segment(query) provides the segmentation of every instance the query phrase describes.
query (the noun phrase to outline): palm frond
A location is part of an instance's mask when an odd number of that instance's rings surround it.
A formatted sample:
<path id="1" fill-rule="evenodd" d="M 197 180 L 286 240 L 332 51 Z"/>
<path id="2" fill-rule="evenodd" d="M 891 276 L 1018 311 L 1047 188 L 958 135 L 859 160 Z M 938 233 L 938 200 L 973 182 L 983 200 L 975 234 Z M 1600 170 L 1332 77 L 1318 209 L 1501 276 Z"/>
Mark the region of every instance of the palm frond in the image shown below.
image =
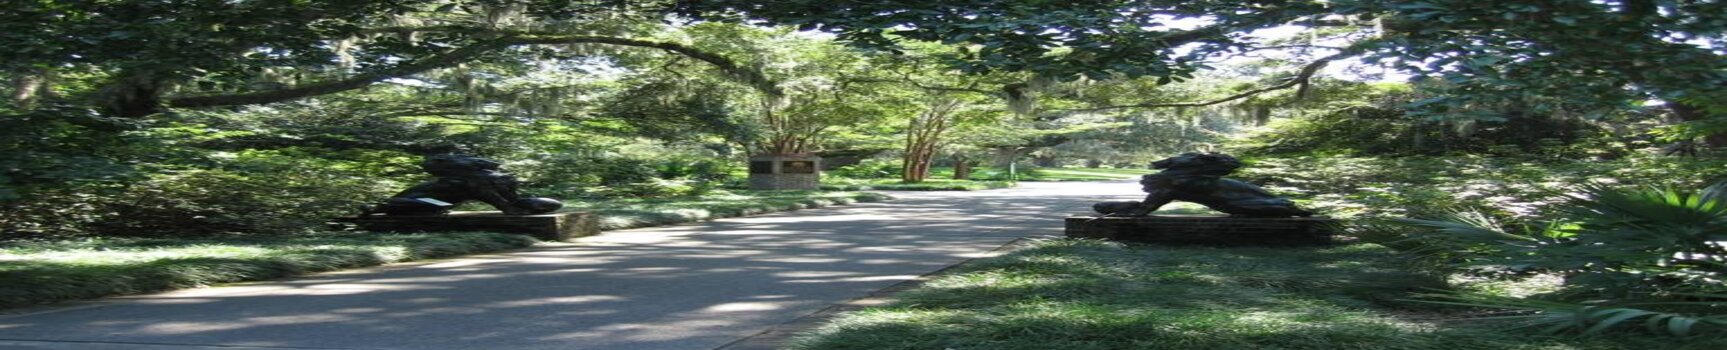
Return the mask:
<path id="1" fill-rule="evenodd" d="M 1689 336 L 1705 328 L 1709 331 L 1716 332 L 1727 330 L 1727 314 L 1693 314 L 1658 311 L 1619 305 L 1562 302 L 1546 300 L 1517 298 L 1473 293 L 1422 294 L 1423 299 L 1417 299 L 1412 301 L 1427 303 L 1519 311 L 1517 315 L 1486 317 L 1479 319 L 1510 319 L 1522 321 L 1522 327 L 1531 328 L 1540 327 L 1543 333 L 1554 334 L 1568 332 L 1592 335 L 1625 328 L 1641 318 L 1645 329 L 1653 333 L 1677 336 Z M 1667 303 L 1642 303 L 1646 305 Z"/>

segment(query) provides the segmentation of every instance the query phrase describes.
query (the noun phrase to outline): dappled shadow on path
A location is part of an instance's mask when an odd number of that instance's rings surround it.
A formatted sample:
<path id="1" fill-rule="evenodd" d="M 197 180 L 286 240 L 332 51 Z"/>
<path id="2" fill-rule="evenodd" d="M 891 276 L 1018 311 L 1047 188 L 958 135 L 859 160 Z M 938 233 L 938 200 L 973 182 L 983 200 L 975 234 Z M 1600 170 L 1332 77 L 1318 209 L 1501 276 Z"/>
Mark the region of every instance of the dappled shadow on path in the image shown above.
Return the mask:
<path id="1" fill-rule="evenodd" d="M 708 349 L 836 303 L 972 258 L 1019 237 L 1060 234 L 1062 216 L 1085 211 L 1091 201 L 1132 199 L 1136 187 L 1110 184 L 1044 184 L 1025 189 L 936 194 L 903 194 L 903 200 L 655 228 L 618 231 L 561 244 L 510 253 L 313 276 L 291 280 L 177 292 L 28 315 L 0 316 L 0 339 L 349 348 L 441 349 L 485 348 L 490 349 Z"/>

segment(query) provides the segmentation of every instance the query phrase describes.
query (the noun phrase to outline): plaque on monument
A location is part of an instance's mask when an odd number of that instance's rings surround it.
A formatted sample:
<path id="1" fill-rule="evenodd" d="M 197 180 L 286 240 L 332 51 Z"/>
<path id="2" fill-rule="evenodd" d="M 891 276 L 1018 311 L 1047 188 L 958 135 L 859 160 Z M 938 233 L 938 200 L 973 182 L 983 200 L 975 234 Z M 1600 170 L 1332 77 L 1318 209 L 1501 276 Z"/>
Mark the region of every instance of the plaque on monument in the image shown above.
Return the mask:
<path id="1" fill-rule="evenodd" d="M 749 163 L 748 170 L 750 174 L 773 174 L 773 161 L 750 161 Z"/>
<path id="2" fill-rule="evenodd" d="M 813 161 L 804 161 L 800 160 L 798 161 L 781 161 L 781 173 L 790 174 L 811 174 L 815 173 L 815 166 Z"/>

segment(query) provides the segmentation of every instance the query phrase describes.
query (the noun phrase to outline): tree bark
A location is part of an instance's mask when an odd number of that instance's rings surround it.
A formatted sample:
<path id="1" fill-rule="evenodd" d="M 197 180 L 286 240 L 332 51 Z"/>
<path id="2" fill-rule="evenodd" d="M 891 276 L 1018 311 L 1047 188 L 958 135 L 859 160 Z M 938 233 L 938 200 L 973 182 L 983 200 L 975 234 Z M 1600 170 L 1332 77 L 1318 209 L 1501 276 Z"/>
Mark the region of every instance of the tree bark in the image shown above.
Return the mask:
<path id="1" fill-rule="evenodd" d="M 1005 168 L 1014 163 L 1023 151 L 1023 148 L 1015 146 L 1008 146 L 1006 147 L 997 147 L 993 148 L 994 154 L 992 165 L 997 168 Z"/>
<path id="2" fill-rule="evenodd" d="M 10 99 L 15 107 L 22 110 L 27 110 L 33 108 L 34 104 L 42 96 L 41 92 L 47 91 L 47 73 L 46 69 L 35 69 L 20 72 L 13 78 L 12 85 L 14 90 Z"/>
<path id="3" fill-rule="evenodd" d="M 781 96 L 783 92 L 776 83 L 755 70 L 745 68 L 722 56 L 680 44 L 663 42 L 611 37 L 571 35 L 529 34 L 509 34 L 494 40 L 490 40 L 398 66 L 358 75 L 346 79 L 317 83 L 278 90 L 226 95 L 171 97 L 166 99 L 171 107 L 188 108 L 264 104 L 358 89 L 387 79 L 420 73 L 469 61 L 481 55 L 512 46 L 524 45 L 590 43 L 655 48 L 697 59 L 714 65 L 732 78 L 743 82 L 770 96 Z"/>
<path id="4" fill-rule="evenodd" d="M 953 179 L 960 180 L 969 180 L 971 177 L 973 166 L 972 160 L 964 156 L 955 154 L 954 158 L 954 166 Z"/>

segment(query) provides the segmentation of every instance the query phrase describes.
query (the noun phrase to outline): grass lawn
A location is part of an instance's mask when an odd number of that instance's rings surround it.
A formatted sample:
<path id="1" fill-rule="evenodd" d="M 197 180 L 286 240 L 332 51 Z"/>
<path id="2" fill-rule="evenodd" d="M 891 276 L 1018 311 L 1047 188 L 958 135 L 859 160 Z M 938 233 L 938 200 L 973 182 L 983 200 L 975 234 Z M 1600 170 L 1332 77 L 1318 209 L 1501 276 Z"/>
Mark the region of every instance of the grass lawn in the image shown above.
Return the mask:
<path id="1" fill-rule="evenodd" d="M 1625 334 L 1580 339 L 1534 335 L 1536 330 L 1516 329 L 1504 323 L 1460 322 L 1467 310 L 1406 301 L 1413 294 L 1447 287 L 1439 278 L 1413 273 L 1400 267 L 1404 259 L 1388 249 L 1368 244 L 1310 248 L 1227 248 L 1128 246 L 1098 241 L 1049 240 L 1006 255 L 971 263 L 918 289 L 897 295 L 895 303 L 844 314 L 797 340 L 794 349 L 996 349 L 1498 349 L 1725 349 L 1727 341 L 1721 338 L 1665 338 Z"/>
<path id="2" fill-rule="evenodd" d="M 530 246 L 538 242 L 528 236 L 496 233 L 383 234 L 350 232 L 283 236 L 260 236 L 196 239 L 154 239 L 114 238 L 35 242 L 0 242 L 0 309 L 98 297 L 144 293 L 233 282 L 271 279 L 306 273 L 376 265 L 395 262 L 487 252 Z M 865 201 L 885 200 L 890 197 L 873 193 L 798 191 L 738 191 L 679 198 L 567 201 L 570 210 L 588 210 L 600 215 L 603 230 L 660 225 Z"/>
<path id="3" fill-rule="evenodd" d="M 1086 181 L 1109 180 L 1136 179 L 1140 176 L 1156 172 L 1155 170 L 1139 169 L 1093 168 L 1034 168 L 1020 174 L 1020 181 Z"/>
<path id="4" fill-rule="evenodd" d="M 1016 169 L 1016 176 L 1018 181 L 1088 181 L 1133 179 L 1146 174 L 1152 173 L 1156 171 L 1143 169 L 1089 168 L 1048 168 L 1026 167 Z M 972 180 L 1004 180 L 1008 178 L 1007 169 L 986 167 L 978 167 L 973 169 Z M 952 167 L 932 167 L 930 178 L 935 179 L 950 179 L 952 175 Z"/>
<path id="5" fill-rule="evenodd" d="M 904 183 L 897 179 L 854 179 L 829 177 L 823 179 L 822 188 L 828 190 L 856 191 L 861 190 L 894 190 L 917 191 L 967 191 L 1006 188 L 1013 187 L 1015 183 L 1008 181 L 991 181 L 957 180 L 945 178 L 931 178 L 919 183 Z"/>
<path id="6" fill-rule="evenodd" d="M 1014 187 L 1014 181 L 1007 181 L 1008 176 L 1005 169 L 984 168 L 980 167 L 975 169 L 971 180 L 960 180 L 952 179 L 952 168 L 934 166 L 928 179 L 920 183 L 903 183 L 897 178 L 864 179 L 844 178 L 829 176 L 823 179 L 823 189 L 842 191 L 869 190 L 907 190 L 916 191 L 981 190 Z M 1018 170 L 1016 175 L 1019 181 L 1088 181 L 1132 179 L 1152 172 L 1147 170 L 1103 168 L 1027 168 Z"/>
<path id="7" fill-rule="evenodd" d="M 601 230 L 612 230 L 630 228 L 656 226 L 782 211 L 821 207 L 859 202 L 873 202 L 891 199 L 887 195 L 864 192 L 780 191 L 758 191 L 730 190 L 696 196 L 644 199 L 611 199 L 584 201 L 576 200 L 566 201 L 566 211 L 590 211 L 600 217 Z"/>
<path id="8" fill-rule="evenodd" d="M 528 236 L 491 233 L 394 234 L 351 233 L 330 233 L 298 236 L 267 236 L 213 239 L 96 239 L 69 241 L 0 243 L 0 309 L 59 301 L 151 292 L 232 282 L 269 279 L 305 273 L 525 247 L 537 242 Z"/>

